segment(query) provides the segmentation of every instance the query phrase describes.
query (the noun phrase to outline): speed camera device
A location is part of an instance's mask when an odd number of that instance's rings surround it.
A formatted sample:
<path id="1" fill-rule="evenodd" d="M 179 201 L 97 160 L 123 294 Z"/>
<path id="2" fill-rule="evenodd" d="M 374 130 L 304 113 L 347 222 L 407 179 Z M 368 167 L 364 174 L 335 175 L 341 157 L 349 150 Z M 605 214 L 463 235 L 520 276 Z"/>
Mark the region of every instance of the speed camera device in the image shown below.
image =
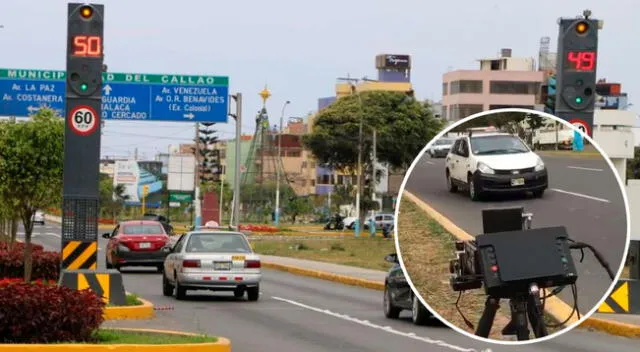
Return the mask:
<path id="1" fill-rule="evenodd" d="M 590 248 L 607 271 L 613 281 L 614 276 L 607 264 L 593 247 L 571 240 L 564 225 L 531 229 L 532 214 L 525 213 L 522 207 L 483 210 L 482 214 L 484 234 L 477 235 L 473 241 L 456 241 L 456 258 L 450 262 L 450 285 L 454 291 L 464 291 L 483 288 L 487 298 L 484 311 L 475 334 L 484 337 L 488 337 L 496 313 L 500 305 L 500 299 L 509 299 L 512 320 L 502 331 L 503 335 L 517 335 L 518 340 L 529 340 L 528 322 L 530 322 L 536 337 L 547 336 L 542 310 L 544 297 L 539 293 L 544 289 L 553 289 L 549 296 L 555 295 L 568 285 L 574 288 L 579 276 L 570 249 Z"/>

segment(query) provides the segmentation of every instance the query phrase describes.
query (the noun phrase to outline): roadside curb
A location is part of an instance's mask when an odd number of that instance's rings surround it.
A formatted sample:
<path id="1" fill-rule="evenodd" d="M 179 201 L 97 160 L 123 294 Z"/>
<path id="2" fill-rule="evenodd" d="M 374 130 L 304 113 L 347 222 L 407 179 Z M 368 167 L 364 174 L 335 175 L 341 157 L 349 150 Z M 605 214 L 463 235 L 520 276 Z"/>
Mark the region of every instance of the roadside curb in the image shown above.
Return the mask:
<path id="1" fill-rule="evenodd" d="M 86 344 L 71 343 L 49 344 L 0 344 L 0 348 L 3 352 L 24 351 L 37 351 L 41 350 L 50 351 L 86 351 L 90 352 L 115 351 L 134 351 L 149 352 L 156 351 L 163 352 L 167 351 L 178 352 L 231 352 L 231 341 L 223 337 L 217 337 L 217 342 L 210 342 L 186 344 Z M 169 335 L 196 336 L 202 336 L 199 334 L 167 330 L 141 329 L 119 328 L 108 328 L 104 330 L 113 330 L 127 332 L 153 333 Z"/>
<path id="2" fill-rule="evenodd" d="M 383 291 L 385 286 L 383 282 L 362 279 L 349 276 L 336 274 L 315 270 L 307 269 L 299 267 L 263 261 L 262 264 L 263 267 L 288 272 L 297 275 L 311 277 L 343 284 L 353 286 Z"/>
<path id="3" fill-rule="evenodd" d="M 633 325 L 610 320 L 590 317 L 577 326 L 583 328 L 590 328 L 620 336 L 631 337 L 640 337 L 640 326 Z M 468 240 L 474 238 L 457 226 L 444 216 L 428 205 L 410 192 L 405 190 L 403 196 L 405 196 L 417 206 L 425 212 L 449 232 L 457 238 L 461 240 Z M 571 313 L 573 309 L 563 301 L 556 297 L 548 297 L 545 303 L 545 311 L 551 314 L 554 318 L 560 322 L 564 321 Z M 578 321 L 575 313 L 566 324 L 570 325 Z"/>
<path id="4" fill-rule="evenodd" d="M 115 306 L 105 307 L 103 314 L 104 320 L 131 320 L 146 319 L 153 318 L 155 313 L 154 310 L 154 305 L 148 301 L 138 297 L 138 300 L 142 302 L 142 305 L 132 306 Z"/>

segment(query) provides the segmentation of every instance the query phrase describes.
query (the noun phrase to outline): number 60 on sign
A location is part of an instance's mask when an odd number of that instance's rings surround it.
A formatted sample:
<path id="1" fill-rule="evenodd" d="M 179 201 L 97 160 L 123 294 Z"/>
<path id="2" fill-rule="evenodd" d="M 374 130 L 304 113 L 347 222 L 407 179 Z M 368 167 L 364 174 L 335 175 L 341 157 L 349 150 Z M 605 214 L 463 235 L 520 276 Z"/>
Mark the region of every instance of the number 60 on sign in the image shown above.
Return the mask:
<path id="1" fill-rule="evenodd" d="M 76 107 L 70 111 L 69 117 L 69 124 L 73 132 L 79 135 L 85 136 L 93 133 L 96 129 L 98 125 L 98 120 L 99 118 L 96 112 L 92 107 L 84 105 Z"/>

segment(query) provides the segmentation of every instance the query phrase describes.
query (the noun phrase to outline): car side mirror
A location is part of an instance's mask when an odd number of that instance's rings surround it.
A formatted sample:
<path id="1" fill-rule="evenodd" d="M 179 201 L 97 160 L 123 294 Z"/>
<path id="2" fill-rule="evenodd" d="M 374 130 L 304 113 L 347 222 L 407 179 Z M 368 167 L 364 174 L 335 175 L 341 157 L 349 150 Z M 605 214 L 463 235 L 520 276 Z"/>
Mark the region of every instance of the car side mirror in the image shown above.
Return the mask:
<path id="1" fill-rule="evenodd" d="M 167 246 L 165 247 L 163 247 L 162 250 L 164 253 L 168 253 L 167 254 L 172 252 L 172 248 Z"/>
<path id="2" fill-rule="evenodd" d="M 398 263 L 398 261 L 397 254 L 393 253 L 388 255 L 385 258 L 386 261 L 392 263 Z"/>
<path id="3" fill-rule="evenodd" d="M 110 233 L 104 233 L 102 236 L 103 238 L 108 239 L 112 236 L 111 235 Z"/>

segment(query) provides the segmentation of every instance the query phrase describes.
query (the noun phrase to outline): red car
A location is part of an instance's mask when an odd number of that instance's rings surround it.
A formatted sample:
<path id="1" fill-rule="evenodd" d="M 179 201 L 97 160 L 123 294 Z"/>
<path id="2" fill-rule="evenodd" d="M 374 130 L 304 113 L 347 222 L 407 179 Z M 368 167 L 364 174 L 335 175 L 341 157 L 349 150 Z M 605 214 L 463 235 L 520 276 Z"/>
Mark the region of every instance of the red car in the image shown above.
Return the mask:
<path id="1" fill-rule="evenodd" d="M 159 272 L 163 270 L 163 263 L 168 253 L 162 250 L 169 242 L 169 237 L 165 231 L 161 222 L 149 220 L 135 220 L 122 222 L 118 224 L 112 233 L 105 233 L 102 237 L 109 240 L 105 253 L 106 268 L 110 269 L 114 268 L 118 270 L 125 266 L 153 266 L 157 267 Z"/>

